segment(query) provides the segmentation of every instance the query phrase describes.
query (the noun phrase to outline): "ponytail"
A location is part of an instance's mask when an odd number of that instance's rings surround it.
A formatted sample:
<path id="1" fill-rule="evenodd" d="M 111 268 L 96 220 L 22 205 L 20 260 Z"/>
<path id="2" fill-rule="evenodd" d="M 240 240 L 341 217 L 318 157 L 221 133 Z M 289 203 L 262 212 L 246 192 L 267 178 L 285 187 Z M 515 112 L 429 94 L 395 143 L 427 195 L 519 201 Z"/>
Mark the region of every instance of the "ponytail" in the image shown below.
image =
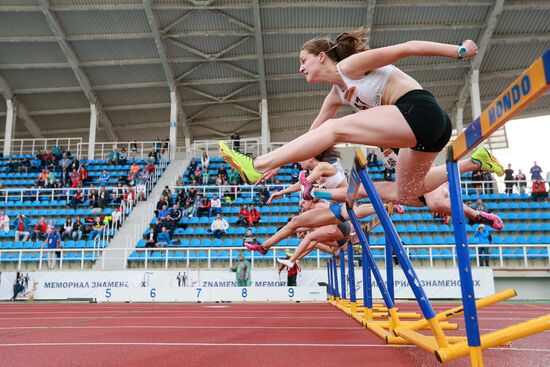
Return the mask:
<path id="1" fill-rule="evenodd" d="M 368 40 L 364 37 L 365 33 L 365 29 L 361 27 L 351 31 L 342 33 L 337 37 L 335 42 L 326 37 L 319 37 L 309 40 L 302 46 L 302 50 L 305 50 L 316 56 L 323 52 L 333 61 L 338 62 L 356 53 L 364 51 L 368 49 L 364 43 Z"/>

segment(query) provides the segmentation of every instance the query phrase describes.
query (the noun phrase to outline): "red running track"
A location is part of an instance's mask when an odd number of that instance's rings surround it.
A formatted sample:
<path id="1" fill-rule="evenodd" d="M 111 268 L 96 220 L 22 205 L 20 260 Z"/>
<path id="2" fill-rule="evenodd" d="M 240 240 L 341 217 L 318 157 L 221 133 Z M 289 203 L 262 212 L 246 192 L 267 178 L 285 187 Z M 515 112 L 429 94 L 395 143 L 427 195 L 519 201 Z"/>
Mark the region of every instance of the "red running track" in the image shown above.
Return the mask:
<path id="1" fill-rule="evenodd" d="M 256 366 L 340 366 L 344 365 L 365 366 L 441 366 L 432 355 L 411 346 L 389 346 L 340 311 L 326 304 L 92 304 L 0 304 L 0 367 L 39 366 L 217 366 L 231 367 Z M 484 352 L 485 366 L 512 367 L 550 367 L 550 332 L 544 332 L 516 342 L 510 347 L 492 349 Z M 550 313 L 550 306 L 500 304 L 481 310 L 479 314 L 482 332 L 486 332 L 528 319 Z M 444 364 L 451 367 L 468 366 L 467 358 Z M 452 335 L 463 335 L 463 319 L 456 319 L 462 330 L 448 333 Z M 401 310 L 417 310 L 416 305 L 400 305 Z M 437 311 L 447 309 L 450 305 L 434 305 Z"/>

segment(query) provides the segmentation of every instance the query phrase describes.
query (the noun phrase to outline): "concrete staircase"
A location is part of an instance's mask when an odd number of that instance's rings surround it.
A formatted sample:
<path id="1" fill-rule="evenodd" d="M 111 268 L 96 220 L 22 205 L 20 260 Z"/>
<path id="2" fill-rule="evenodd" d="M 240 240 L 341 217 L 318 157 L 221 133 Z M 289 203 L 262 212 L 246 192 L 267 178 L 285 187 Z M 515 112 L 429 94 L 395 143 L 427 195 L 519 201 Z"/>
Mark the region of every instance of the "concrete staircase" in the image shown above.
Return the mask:
<path id="1" fill-rule="evenodd" d="M 154 216 L 154 209 L 164 187 L 175 185 L 178 175 L 182 174 L 189 161 L 176 159 L 170 162 L 166 169 L 152 191 L 150 192 L 147 200 L 138 203 L 106 248 L 110 251 L 105 251 L 103 256 L 100 256 L 93 268 L 95 270 L 122 270 L 126 268 L 127 258 L 134 248 Z"/>

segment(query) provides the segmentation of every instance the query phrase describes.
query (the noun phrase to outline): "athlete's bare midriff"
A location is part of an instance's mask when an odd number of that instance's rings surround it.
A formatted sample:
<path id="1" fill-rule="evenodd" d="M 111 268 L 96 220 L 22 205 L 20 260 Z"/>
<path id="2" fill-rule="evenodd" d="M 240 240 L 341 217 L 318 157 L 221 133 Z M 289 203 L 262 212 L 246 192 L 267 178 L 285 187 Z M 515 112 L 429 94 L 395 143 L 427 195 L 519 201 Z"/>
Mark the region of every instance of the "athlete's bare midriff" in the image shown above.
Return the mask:
<path id="1" fill-rule="evenodd" d="M 394 105 L 399 99 L 403 95 L 412 90 L 419 89 L 423 89 L 421 85 L 414 79 L 404 72 L 397 68 L 394 68 L 382 92 L 382 105 Z"/>

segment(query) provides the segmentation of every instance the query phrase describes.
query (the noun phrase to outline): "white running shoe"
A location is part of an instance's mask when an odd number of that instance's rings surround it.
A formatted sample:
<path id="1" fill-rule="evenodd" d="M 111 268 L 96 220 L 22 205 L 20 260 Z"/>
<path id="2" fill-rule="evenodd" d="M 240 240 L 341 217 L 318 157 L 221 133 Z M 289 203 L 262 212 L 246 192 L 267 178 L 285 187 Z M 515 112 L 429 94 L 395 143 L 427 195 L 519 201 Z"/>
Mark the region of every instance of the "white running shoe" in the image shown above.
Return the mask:
<path id="1" fill-rule="evenodd" d="M 287 259 L 284 259 L 278 258 L 277 261 L 282 264 L 288 267 L 289 268 L 293 268 L 295 263 Z"/>

